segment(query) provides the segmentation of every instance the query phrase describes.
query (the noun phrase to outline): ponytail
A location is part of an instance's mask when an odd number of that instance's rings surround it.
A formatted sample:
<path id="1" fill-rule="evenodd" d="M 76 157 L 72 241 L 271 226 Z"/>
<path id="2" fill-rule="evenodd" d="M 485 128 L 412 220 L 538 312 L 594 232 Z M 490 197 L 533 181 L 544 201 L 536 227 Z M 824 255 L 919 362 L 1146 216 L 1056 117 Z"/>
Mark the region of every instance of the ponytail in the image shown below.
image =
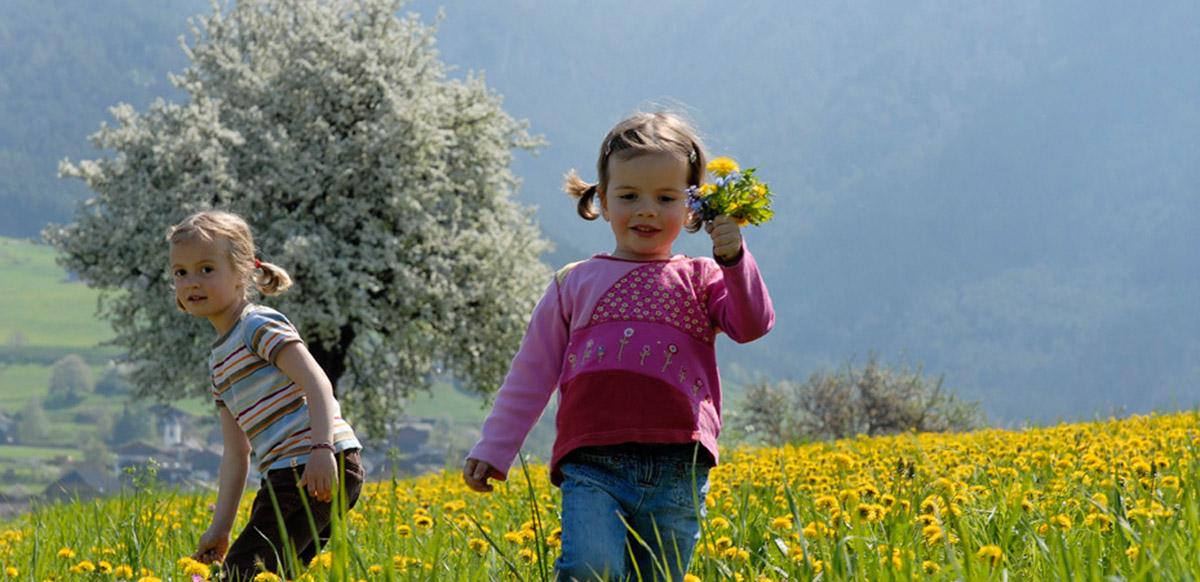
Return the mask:
<path id="1" fill-rule="evenodd" d="M 289 274 L 282 268 L 274 264 L 255 260 L 255 271 L 251 278 L 256 287 L 263 295 L 272 296 L 281 294 L 292 286 L 292 280 Z"/>
<path id="2" fill-rule="evenodd" d="M 578 199 L 577 210 L 578 214 L 586 220 L 594 220 L 600 216 L 596 210 L 593 200 L 598 194 L 598 184 L 590 184 L 581 179 L 575 171 L 571 170 L 566 176 L 563 188 L 566 193 Z"/>

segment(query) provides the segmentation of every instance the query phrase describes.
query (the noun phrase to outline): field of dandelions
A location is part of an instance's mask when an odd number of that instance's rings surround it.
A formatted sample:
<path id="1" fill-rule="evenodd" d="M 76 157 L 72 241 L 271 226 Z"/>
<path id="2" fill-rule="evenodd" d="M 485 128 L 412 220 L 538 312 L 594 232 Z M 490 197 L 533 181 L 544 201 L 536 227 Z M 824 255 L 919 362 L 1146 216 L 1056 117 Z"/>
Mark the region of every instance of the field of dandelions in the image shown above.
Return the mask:
<path id="1" fill-rule="evenodd" d="M 780 448 L 727 450 L 722 465 L 714 470 L 702 535 L 687 580 L 865 580 L 1200 579 L 1200 461 L 1200 413 L 1182 413 L 1018 431 L 987 430 L 968 434 L 910 434 Z M 456 471 L 411 479 L 368 484 L 358 505 L 339 526 L 330 545 L 306 566 L 300 580 L 552 580 L 552 567 L 560 542 L 558 490 L 549 485 L 545 467 L 516 468 L 493 495 L 468 492 Z M 106 500 L 41 507 L 0 527 L 0 576 L 24 580 L 216 580 L 216 571 L 187 558 L 210 519 L 213 496 L 178 495 L 147 488 Z M 251 497 L 247 495 L 236 531 L 244 521 Z M 259 580 L 279 579 L 263 573 Z"/>

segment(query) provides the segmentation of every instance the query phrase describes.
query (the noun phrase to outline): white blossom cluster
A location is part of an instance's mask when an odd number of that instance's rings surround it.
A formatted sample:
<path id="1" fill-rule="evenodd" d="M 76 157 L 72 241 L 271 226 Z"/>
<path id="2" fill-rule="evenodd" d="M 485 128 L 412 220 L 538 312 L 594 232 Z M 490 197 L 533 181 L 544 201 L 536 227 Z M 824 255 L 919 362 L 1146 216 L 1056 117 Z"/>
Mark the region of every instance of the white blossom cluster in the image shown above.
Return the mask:
<path id="1" fill-rule="evenodd" d="M 501 108 L 501 100 L 478 76 L 450 80 L 434 46 L 434 30 L 412 15 L 399 17 L 399 0 L 240 0 L 234 8 L 192 21 L 192 41 L 183 43 L 192 65 L 171 80 L 189 95 L 185 104 L 156 102 L 141 114 L 125 103 L 111 109 L 116 125 L 103 124 L 90 140 L 109 157 L 60 165 L 60 174 L 83 180 L 96 194 L 81 206 L 75 224 L 47 229 L 44 236 L 60 249 L 62 264 L 102 292 L 100 311 L 116 329 L 116 344 L 127 349 L 136 369 L 132 376 L 141 394 L 168 400 L 205 391 L 208 381 L 204 364 L 213 331 L 207 322 L 176 312 L 167 263 L 166 228 L 194 211 L 221 207 L 243 215 L 253 227 L 261 258 L 289 270 L 297 286 L 270 302 L 296 323 L 314 353 L 336 382 L 340 401 L 365 425 L 376 429 L 402 406 L 405 394 L 428 387 L 432 372 L 445 368 L 470 388 L 486 394 L 498 387 L 550 272 L 537 258 L 547 246 L 531 219 L 532 211 L 512 201 L 519 183 L 509 170 L 514 148 L 534 148 L 539 142 Z"/>

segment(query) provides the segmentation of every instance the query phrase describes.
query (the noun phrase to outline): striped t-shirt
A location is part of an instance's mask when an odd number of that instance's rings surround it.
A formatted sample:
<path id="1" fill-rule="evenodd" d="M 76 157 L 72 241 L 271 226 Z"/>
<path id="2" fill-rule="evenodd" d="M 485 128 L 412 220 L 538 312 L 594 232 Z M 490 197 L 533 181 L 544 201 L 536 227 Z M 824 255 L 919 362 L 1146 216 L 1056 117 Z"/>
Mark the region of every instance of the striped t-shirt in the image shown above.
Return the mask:
<path id="1" fill-rule="evenodd" d="M 250 304 L 243 311 L 237 324 L 223 336 L 213 343 L 209 362 L 212 375 L 212 393 L 218 405 L 228 409 L 247 436 L 261 472 L 303 464 L 307 461 L 311 443 L 309 410 L 303 389 L 274 365 L 275 359 L 286 344 L 302 341 L 296 329 L 284 315 L 268 307 Z M 340 406 L 334 401 L 333 444 L 336 451 L 362 448 L 352 428 L 340 415 Z"/>

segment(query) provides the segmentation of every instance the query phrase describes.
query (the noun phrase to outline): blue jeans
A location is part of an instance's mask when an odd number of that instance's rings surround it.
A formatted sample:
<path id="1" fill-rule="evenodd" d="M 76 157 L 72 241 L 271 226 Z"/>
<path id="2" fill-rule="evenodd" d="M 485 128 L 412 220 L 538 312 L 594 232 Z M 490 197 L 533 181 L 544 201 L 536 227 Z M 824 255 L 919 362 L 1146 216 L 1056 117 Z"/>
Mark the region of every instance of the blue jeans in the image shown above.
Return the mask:
<path id="1" fill-rule="evenodd" d="M 630 444 L 581 448 L 569 454 L 559 466 L 564 478 L 562 485 L 562 552 L 555 565 L 558 581 L 631 580 L 663 580 L 682 581 L 700 534 L 699 524 L 706 512 L 705 506 L 711 457 L 702 447 L 696 452 L 697 444 L 669 445 Z"/>

